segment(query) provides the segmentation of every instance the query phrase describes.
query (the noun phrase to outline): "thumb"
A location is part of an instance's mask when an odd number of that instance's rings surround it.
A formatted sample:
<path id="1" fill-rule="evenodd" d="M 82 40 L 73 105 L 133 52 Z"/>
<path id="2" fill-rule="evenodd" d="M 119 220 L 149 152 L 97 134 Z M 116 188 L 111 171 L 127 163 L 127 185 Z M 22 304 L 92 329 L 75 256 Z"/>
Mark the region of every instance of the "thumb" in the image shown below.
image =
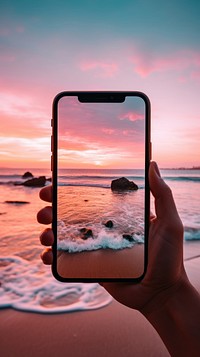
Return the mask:
<path id="1" fill-rule="evenodd" d="M 155 206 L 156 214 L 158 218 L 167 217 L 168 219 L 173 218 L 178 215 L 173 197 L 171 189 L 169 187 L 164 181 L 161 177 L 158 167 L 155 161 L 150 163 L 149 174 L 149 178 L 150 188 L 153 195 L 155 199 Z"/>

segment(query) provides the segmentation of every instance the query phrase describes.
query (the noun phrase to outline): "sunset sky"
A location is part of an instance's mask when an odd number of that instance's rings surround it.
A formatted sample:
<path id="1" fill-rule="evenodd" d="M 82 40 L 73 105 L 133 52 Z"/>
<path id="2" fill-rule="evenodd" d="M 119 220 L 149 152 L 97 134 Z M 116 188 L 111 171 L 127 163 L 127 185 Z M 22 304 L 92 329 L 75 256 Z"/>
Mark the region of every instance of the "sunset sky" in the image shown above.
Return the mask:
<path id="1" fill-rule="evenodd" d="M 127 96 L 124 102 L 120 103 L 80 103 L 77 97 L 64 97 L 60 99 L 58 106 L 58 130 L 59 134 L 58 147 L 58 168 L 92 168 L 96 167 L 101 168 L 138 168 L 143 169 L 145 165 L 145 103 L 143 99 L 139 97 L 131 97 Z"/>
<path id="2" fill-rule="evenodd" d="M 39 168 L 50 168 L 50 162 L 51 108 L 53 97 L 59 92 L 65 90 L 138 90 L 147 94 L 152 103 L 152 128 L 153 158 L 161 167 L 200 166 L 200 111 L 199 107 L 200 95 L 200 23 L 199 19 L 200 1 L 129 0 L 125 1 L 112 0 L 42 1 L 9 1 L 1 2 L 0 7 L 0 134 L 0 167 Z"/>

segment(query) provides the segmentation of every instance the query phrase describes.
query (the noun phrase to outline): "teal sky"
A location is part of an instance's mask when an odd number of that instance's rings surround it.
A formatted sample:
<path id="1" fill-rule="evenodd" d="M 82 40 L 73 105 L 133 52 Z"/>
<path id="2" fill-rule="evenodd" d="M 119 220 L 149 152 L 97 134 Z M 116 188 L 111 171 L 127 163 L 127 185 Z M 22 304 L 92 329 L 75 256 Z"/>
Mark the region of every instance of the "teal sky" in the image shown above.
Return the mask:
<path id="1" fill-rule="evenodd" d="M 49 165 L 49 143 L 51 106 L 52 100 L 56 93 L 63 90 L 141 90 L 148 95 L 152 103 L 152 135 L 154 159 L 162 166 L 188 166 L 199 165 L 199 152 L 200 114 L 198 105 L 200 89 L 200 23 L 199 19 L 200 1 L 115 1 L 111 0 L 53 1 L 13 1 L 2 1 L 0 5 L 0 85 L 1 144 L 0 149 L 2 160 L 1 166 L 12 166 L 18 160 L 21 165 L 29 159 L 34 166 Z M 44 157 L 38 162 L 38 153 L 43 149 Z M 12 146 L 18 142 L 18 153 Z"/>

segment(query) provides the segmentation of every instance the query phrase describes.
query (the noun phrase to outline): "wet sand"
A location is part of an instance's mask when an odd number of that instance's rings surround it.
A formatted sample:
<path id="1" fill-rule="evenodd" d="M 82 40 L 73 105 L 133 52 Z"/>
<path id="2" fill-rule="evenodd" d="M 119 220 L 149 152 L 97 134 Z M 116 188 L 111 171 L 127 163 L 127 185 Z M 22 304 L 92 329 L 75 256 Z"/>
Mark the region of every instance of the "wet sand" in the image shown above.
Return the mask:
<path id="1" fill-rule="evenodd" d="M 1 333 L 0 348 L 3 357 L 42 357 L 46 356 L 51 357 L 61 357 L 65 356 L 72 357 L 109 357 L 113 356 L 118 357 L 149 356 L 151 351 L 153 356 L 169 356 L 164 345 L 157 334 L 141 314 L 125 307 L 114 301 L 108 306 L 98 310 L 51 315 L 42 315 L 31 313 L 20 312 L 13 310 L 2 310 L 0 314 L 0 329 Z"/>
<path id="2" fill-rule="evenodd" d="M 49 315 L 21 312 L 9 309 L 1 310 L 0 315 L 0 349 L 2 357 L 42 357 L 46 356 L 51 357 L 60 357 L 64 356 L 73 357 L 109 357 L 113 356 L 118 357 L 137 357 L 164 356 L 169 357 L 169 354 L 157 333 L 144 317 L 139 312 L 130 309 L 114 301 L 111 304 L 98 310 Z M 200 293 L 200 242 L 187 242 L 184 246 L 185 267 L 191 282 L 197 289 Z"/>
<path id="3" fill-rule="evenodd" d="M 89 251 L 82 252 L 76 253 L 70 253 L 64 252 L 59 256 L 58 261 L 58 274 L 64 278 L 110 278 L 136 278 L 140 277 L 143 273 L 144 269 L 144 244 L 137 244 L 131 248 L 121 250 L 103 249 L 89 252 Z"/>

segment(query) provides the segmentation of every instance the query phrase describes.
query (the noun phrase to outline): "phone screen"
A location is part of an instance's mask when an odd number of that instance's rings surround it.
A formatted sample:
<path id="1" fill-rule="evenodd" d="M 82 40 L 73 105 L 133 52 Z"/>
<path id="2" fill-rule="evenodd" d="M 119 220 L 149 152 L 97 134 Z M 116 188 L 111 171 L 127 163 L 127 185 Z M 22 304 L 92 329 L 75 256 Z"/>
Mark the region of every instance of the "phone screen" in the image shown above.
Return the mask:
<path id="1" fill-rule="evenodd" d="M 54 105 L 53 134 L 54 138 L 53 153 L 53 229 L 55 238 L 53 273 L 59 280 L 66 281 L 103 280 L 140 279 L 144 274 L 147 262 L 147 249 L 149 206 L 148 171 L 149 159 L 149 109 L 148 102 L 144 97 L 130 92 L 120 97 L 106 94 L 105 99 L 96 100 L 87 93 L 82 101 L 78 94 L 63 92 Z"/>

